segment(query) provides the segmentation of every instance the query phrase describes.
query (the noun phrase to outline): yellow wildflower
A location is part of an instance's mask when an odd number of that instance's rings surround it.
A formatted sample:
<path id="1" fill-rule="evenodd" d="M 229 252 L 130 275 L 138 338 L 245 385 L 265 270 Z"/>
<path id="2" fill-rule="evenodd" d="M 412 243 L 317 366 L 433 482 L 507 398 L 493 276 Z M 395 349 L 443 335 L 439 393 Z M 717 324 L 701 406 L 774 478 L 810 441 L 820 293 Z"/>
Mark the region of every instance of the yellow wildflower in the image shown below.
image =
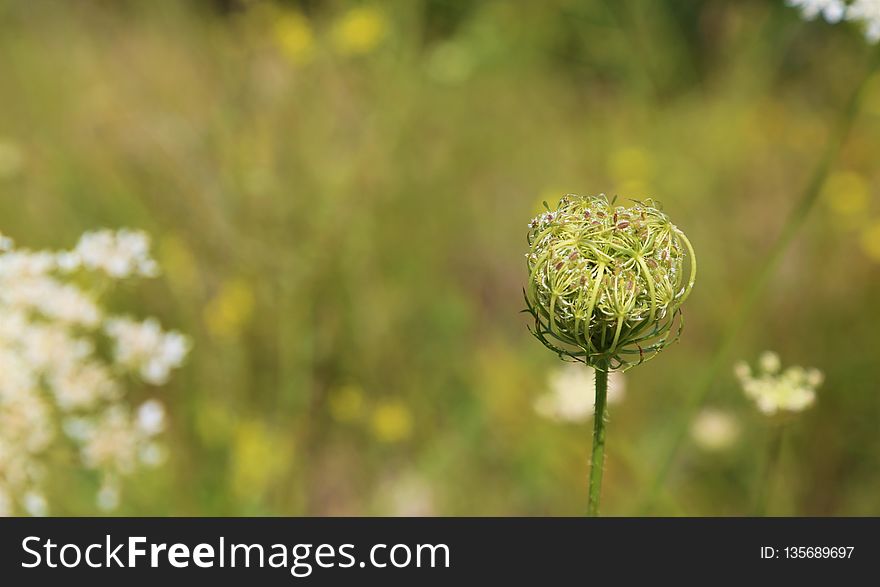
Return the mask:
<path id="1" fill-rule="evenodd" d="M 861 245 L 864 252 L 874 261 L 880 262 L 880 219 L 876 219 L 862 232 L 861 241 Z"/>
<path id="2" fill-rule="evenodd" d="M 337 421 L 342 422 L 349 422 L 357 420 L 362 415 L 364 400 L 364 394 L 362 388 L 353 384 L 349 384 L 334 390 L 328 395 L 328 407 L 332 418 Z"/>
<path id="3" fill-rule="evenodd" d="M 232 487 L 235 494 L 244 498 L 253 498 L 262 495 L 269 487 L 272 481 L 282 473 L 290 457 L 289 443 L 283 442 L 259 421 L 251 420 L 241 424 L 235 432 L 232 459 Z"/>
<path id="4" fill-rule="evenodd" d="M 853 216 L 863 213 L 867 208 L 869 200 L 869 186 L 864 177 L 857 173 L 850 171 L 845 171 L 832 174 L 822 191 L 823 198 L 832 211 L 843 216 Z"/>
<path id="5" fill-rule="evenodd" d="M 224 284 L 217 295 L 208 303 L 204 310 L 204 319 L 209 332 L 216 337 L 230 339 L 236 337 L 250 320 L 255 303 L 254 295 L 248 283 L 241 279 L 233 279 Z"/>
<path id="6" fill-rule="evenodd" d="M 369 53 L 381 43 L 387 34 L 388 25 L 386 16 L 378 8 L 364 6 L 351 9 L 345 13 L 334 26 L 332 32 L 332 38 L 334 45 L 339 52 L 346 55 L 357 55 Z"/>
<path id="7" fill-rule="evenodd" d="M 292 11 L 285 13 L 278 18 L 274 25 L 274 36 L 277 44 L 286 58 L 296 65 L 307 63 L 313 58 L 315 45 L 314 34 L 309 20 L 299 12 Z"/>
<path id="8" fill-rule="evenodd" d="M 172 286 L 185 290 L 191 291 L 197 286 L 199 278 L 198 265 L 195 255 L 183 239 L 176 235 L 168 235 L 160 240 L 158 251 L 159 259 L 167 279 Z"/>
<path id="9" fill-rule="evenodd" d="M 372 430 L 378 441 L 385 443 L 395 443 L 407 439 L 411 434 L 413 425 L 411 412 L 406 405 L 399 401 L 388 401 L 376 406 L 372 416 Z"/>

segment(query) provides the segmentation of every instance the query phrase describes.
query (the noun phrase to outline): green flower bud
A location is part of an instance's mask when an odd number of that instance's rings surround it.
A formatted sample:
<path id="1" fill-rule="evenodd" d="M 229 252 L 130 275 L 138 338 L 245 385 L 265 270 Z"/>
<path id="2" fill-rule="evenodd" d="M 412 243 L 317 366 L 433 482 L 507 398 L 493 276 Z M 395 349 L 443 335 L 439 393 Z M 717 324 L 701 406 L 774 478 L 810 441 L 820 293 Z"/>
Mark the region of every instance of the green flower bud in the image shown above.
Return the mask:
<path id="1" fill-rule="evenodd" d="M 678 337 L 682 325 L 680 307 L 691 291 L 696 275 L 696 261 L 693 249 L 687 238 L 651 200 L 636 202 L 630 207 L 617 206 L 603 195 L 582 197 L 568 193 L 560 201 L 555 211 L 548 209 L 529 223 L 527 263 L 530 277 L 525 292 L 527 311 L 536 319 L 532 333 L 546 346 L 563 357 L 608 369 L 624 369 L 649 359 Z"/>

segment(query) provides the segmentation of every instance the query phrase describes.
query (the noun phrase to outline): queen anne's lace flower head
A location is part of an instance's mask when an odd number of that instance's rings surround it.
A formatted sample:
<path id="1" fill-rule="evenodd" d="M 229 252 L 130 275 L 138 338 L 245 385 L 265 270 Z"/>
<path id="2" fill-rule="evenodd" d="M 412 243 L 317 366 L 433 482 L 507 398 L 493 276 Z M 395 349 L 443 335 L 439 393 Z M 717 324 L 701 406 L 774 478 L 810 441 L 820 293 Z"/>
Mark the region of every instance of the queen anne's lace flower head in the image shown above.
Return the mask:
<path id="1" fill-rule="evenodd" d="M 767 351 L 760 356 L 757 372 L 753 373 L 748 364 L 744 362 L 737 363 L 734 368 L 734 372 L 747 396 L 754 401 L 759 410 L 766 415 L 771 416 L 781 413 L 796 413 L 804 410 L 814 403 L 816 390 L 824 380 L 823 374 L 816 368 L 805 369 L 796 365 L 783 370 L 777 353 Z"/>
<path id="2" fill-rule="evenodd" d="M 172 370 L 182 364 L 190 344 L 180 333 L 163 331 L 155 319 L 141 321 L 109 315 L 99 304 L 96 292 L 87 286 L 98 273 L 114 279 L 155 275 L 158 267 L 149 254 L 149 240 L 145 233 L 125 230 L 85 233 L 73 250 L 55 252 L 15 249 L 11 240 L 0 235 L 0 514 L 22 512 L 35 515 L 46 513 L 47 503 L 40 490 L 47 471 L 44 456 L 54 444 L 70 438 L 78 452 L 84 466 L 97 472 L 102 480 L 96 502 L 104 509 L 118 504 L 119 480 L 141 464 L 158 464 L 162 451 L 155 438 L 164 428 L 164 410 L 156 400 L 148 400 L 134 412 L 123 400 L 121 377 L 132 372 L 148 383 L 163 384 Z M 110 346 L 109 361 L 98 349 Z"/>
<path id="3" fill-rule="evenodd" d="M 594 366 L 612 369 L 623 369 L 652 357 L 676 338 L 680 330 L 679 308 L 691 291 L 696 273 L 696 261 L 689 240 L 650 199 L 628 207 L 617 206 L 603 195 L 586 197 L 569 194 L 560 199 L 559 206 L 534 218 L 529 225 L 528 284 L 525 293 L 527 310 L 535 319 L 533 334 L 546 346 L 560 355 Z"/>

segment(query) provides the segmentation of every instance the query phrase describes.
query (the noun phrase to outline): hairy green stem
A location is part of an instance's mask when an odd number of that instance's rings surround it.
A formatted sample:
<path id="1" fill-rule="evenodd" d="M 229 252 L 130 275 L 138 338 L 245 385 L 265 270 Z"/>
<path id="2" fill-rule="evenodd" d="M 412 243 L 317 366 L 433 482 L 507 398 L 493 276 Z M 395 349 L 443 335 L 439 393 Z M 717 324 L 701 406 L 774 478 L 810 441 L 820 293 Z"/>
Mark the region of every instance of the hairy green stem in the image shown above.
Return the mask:
<path id="1" fill-rule="evenodd" d="M 588 516 L 595 517 L 599 515 L 599 510 L 604 463 L 606 424 L 606 414 L 608 379 L 608 362 L 603 360 L 599 362 L 594 370 L 595 376 L 595 407 L 592 452 L 589 481 L 589 489 Z"/>
<path id="2" fill-rule="evenodd" d="M 660 459 L 661 465 L 653 481 L 649 486 L 641 508 L 642 515 L 650 513 L 686 437 L 692 418 L 705 402 L 719 373 L 731 360 L 731 353 L 744 326 L 748 322 L 759 299 L 792 241 L 803 225 L 815 203 L 858 114 L 868 83 L 880 64 L 880 49 L 875 49 L 869 65 L 842 112 L 822 154 L 800 199 L 787 218 L 780 234 L 752 279 L 739 307 L 722 335 L 721 343 L 695 387 L 676 423 L 671 443 Z"/>
<path id="3" fill-rule="evenodd" d="M 755 497 L 754 516 L 765 516 L 768 508 L 768 504 L 772 491 L 772 487 L 776 474 L 782 450 L 784 430 L 783 425 L 776 425 L 770 434 L 770 438 L 763 468 L 756 490 Z"/>

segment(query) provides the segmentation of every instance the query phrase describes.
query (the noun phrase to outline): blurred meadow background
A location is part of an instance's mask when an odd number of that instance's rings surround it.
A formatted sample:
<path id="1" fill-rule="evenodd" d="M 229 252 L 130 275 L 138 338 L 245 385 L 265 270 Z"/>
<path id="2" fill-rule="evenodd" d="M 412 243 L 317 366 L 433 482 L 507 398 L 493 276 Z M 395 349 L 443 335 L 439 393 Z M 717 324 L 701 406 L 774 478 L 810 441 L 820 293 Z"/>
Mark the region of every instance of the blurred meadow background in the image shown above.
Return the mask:
<path id="1" fill-rule="evenodd" d="M 692 240 L 700 262 L 697 284 L 683 311 L 687 322 L 680 342 L 625 376 L 626 396 L 610 406 L 603 514 L 636 515 L 673 438 L 684 407 L 760 265 L 806 186 L 842 108 L 868 66 L 871 49 L 854 26 L 807 22 L 780 0 L 621 0 L 316 2 L 0 0 L 0 231 L 31 249 L 71 247 L 83 231 L 104 227 L 140 228 L 150 233 L 162 276 L 126 287 L 108 302 L 113 308 L 154 316 L 192 338 L 187 364 L 161 389 L 131 384 L 129 398 L 157 397 L 168 409 L 167 462 L 127 478 L 117 513 L 125 515 L 578 515 L 585 511 L 591 420 L 557 421 L 534 409 L 537 399 L 560 384 L 562 363 L 530 336 L 523 310 L 527 222 L 566 192 L 655 198 Z M 815 405 L 790 421 L 767 513 L 779 515 L 880 515 L 880 394 L 878 388 L 880 305 L 880 74 L 867 85 L 863 107 L 812 211 L 734 343 L 733 357 L 754 361 L 763 350 L 776 350 L 784 363 L 816 367 L 826 374 Z M 725 434 L 689 434 L 671 469 L 655 512 L 667 515 L 749 515 L 769 436 L 769 425 L 742 393 L 729 363 L 712 385 L 707 405 L 723 417 Z M 98 514 L 93 476 L 60 458 L 46 483 L 52 514 Z"/>

